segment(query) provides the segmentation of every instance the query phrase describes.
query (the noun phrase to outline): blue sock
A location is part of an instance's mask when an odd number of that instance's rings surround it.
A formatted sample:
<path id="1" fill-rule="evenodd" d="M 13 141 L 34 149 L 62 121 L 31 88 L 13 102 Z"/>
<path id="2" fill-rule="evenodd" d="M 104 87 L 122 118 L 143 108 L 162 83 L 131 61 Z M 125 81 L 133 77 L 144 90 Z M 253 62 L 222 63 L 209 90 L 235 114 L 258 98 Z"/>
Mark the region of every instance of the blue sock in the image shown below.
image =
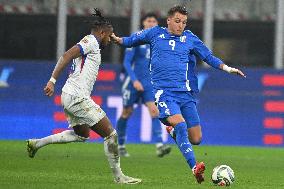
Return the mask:
<path id="1" fill-rule="evenodd" d="M 156 143 L 160 143 L 164 142 L 162 140 L 162 133 L 161 126 L 160 122 L 158 118 L 152 118 L 152 135 L 154 139 L 154 140 Z"/>
<path id="2" fill-rule="evenodd" d="M 120 117 L 118 121 L 117 122 L 117 127 L 118 143 L 120 145 L 124 145 L 125 143 L 126 138 L 126 134 L 127 120 L 129 120 L 121 117 Z"/>
<path id="3" fill-rule="evenodd" d="M 193 150 L 190 142 L 189 142 L 187 130 L 187 126 L 185 122 L 181 122 L 174 127 L 176 135 L 176 141 L 177 145 L 182 153 L 187 162 L 191 169 L 196 165 L 196 162 Z"/>

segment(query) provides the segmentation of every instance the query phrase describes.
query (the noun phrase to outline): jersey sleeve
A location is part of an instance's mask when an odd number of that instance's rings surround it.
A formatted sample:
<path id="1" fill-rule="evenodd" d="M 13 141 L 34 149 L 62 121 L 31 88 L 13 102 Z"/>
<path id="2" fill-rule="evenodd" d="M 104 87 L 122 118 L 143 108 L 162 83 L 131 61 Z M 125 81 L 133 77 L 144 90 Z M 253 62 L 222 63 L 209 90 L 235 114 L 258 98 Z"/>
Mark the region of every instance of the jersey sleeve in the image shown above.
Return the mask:
<path id="1" fill-rule="evenodd" d="M 213 57 L 212 51 L 208 48 L 207 47 L 196 35 L 192 34 L 193 40 L 193 50 L 195 55 L 196 55 L 205 62 L 209 65 L 217 69 L 220 69 L 220 64 L 224 63 L 218 58 L 214 56 Z"/>
<path id="2" fill-rule="evenodd" d="M 215 56 L 211 54 L 207 56 L 204 60 L 206 63 L 213 67 L 217 69 L 221 69 L 220 66 L 222 63 L 223 65 L 223 61 L 217 57 L 215 57 Z"/>
<path id="3" fill-rule="evenodd" d="M 194 54 L 198 56 L 198 57 L 203 60 L 209 55 L 213 53 L 205 46 L 205 45 L 196 35 L 192 34 L 191 35 L 193 42 L 193 48 Z"/>
<path id="4" fill-rule="evenodd" d="M 136 76 L 133 69 L 132 68 L 133 61 L 135 53 L 135 48 L 127 48 L 125 51 L 123 63 L 123 65 L 132 82 L 135 82 L 133 81 L 137 80 Z"/>
<path id="5" fill-rule="evenodd" d="M 93 38 L 91 37 L 93 36 L 87 35 L 89 36 L 85 36 L 78 44 L 77 42 L 77 46 L 80 48 L 80 52 L 82 56 L 87 54 L 91 52 L 91 50 L 94 50 L 95 48 L 95 42 Z"/>
<path id="6" fill-rule="evenodd" d="M 133 47 L 144 44 L 150 43 L 152 38 L 155 34 L 158 27 L 159 26 L 156 26 L 145 30 L 141 30 L 141 31 L 135 33 L 128 37 L 124 37 L 122 38 L 123 40 L 122 46 L 129 47 Z"/>

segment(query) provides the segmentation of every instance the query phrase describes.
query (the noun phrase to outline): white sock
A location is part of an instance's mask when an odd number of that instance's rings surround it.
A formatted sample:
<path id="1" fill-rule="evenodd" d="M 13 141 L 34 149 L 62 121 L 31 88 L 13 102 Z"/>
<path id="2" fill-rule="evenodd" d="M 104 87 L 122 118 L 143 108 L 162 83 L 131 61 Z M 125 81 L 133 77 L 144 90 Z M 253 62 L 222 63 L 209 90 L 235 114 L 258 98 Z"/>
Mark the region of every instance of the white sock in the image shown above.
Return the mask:
<path id="1" fill-rule="evenodd" d="M 88 139 L 77 135 L 73 130 L 67 130 L 60 133 L 52 135 L 39 139 L 36 140 L 36 147 L 39 148 L 43 147 L 44 146 L 49 144 L 53 144 L 58 143 L 56 144 L 62 143 L 79 142 L 83 142 Z"/>
<path id="2" fill-rule="evenodd" d="M 110 167 L 115 178 L 116 178 L 123 174 L 120 167 L 120 158 L 118 152 L 117 135 L 115 130 L 109 135 L 111 136 L 105 137 L 104 142 L 104 148 L 105 154 L 107 157 Z"/>
<path id="3" fill-rule="evenodd" d="M 192 169 L 193 175 L 195 175 L 194 172 L 195 168 L 196 170 L 196 164 Z"/>
<path id="4" fill-rule="evenodd" d="M 158 148 L 164 145 L 162 144 L 164 143 L 156 143 L 156 148 Z"/>
<path id="5" fill-rule="evenodd" d="M 118 149 L 125 148 L 125 145 L 118 145 Z"/>

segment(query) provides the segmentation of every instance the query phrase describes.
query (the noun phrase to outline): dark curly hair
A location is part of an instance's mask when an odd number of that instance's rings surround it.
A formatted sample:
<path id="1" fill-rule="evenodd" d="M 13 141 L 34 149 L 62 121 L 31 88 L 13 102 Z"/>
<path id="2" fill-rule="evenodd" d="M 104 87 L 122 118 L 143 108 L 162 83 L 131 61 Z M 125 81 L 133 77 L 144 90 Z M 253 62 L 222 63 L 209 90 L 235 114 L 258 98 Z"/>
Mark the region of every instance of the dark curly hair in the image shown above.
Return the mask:
<path id="1" fill-rule="evenodd" d="M 158 18 L 156 14 L 152 12 L 146 14 L 141 18 L 141 22 L 145 21 L 147 18 L 156 18 L 154 19 L 158 20 Z"/>
<path id="2" fill-rule="evenodd" d="M 106 17 L 103 17 L 101 12 L 98 8 L 94 8 L 94 14 L 92 14 L 92 15 L 89 19 L 85 21 L 89 26 L 91 30 L 97 31 L 102 30 L 108 30 L 113 28 L 112 24 L 106 19 L 104 18 Z"/>

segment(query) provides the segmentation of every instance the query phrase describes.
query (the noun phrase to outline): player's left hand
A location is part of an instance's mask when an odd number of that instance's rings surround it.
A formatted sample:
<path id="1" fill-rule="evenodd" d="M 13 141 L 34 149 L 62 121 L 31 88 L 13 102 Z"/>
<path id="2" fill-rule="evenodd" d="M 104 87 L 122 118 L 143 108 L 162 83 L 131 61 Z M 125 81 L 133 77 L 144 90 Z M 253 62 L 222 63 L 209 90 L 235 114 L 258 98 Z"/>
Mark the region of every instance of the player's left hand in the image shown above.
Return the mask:
<path id="1" fill-rule="evenodd" d="M 142 83 L 137 80 L 133 82 L 133 84 L 134 88 L 138 91 L 144 91 L 143 85 L 141 84 Z"/>
<path id="2" fill-rule="evenodd" d="M 241 70 L 227 66 L 226 64 L 221 64 L 221 67 L 220 68 L 225 71 L 232 74 L 236 74 L 246 78 L 246 76 Z"/>
<path id="3" fill-rule="evenodd" d="M 44 87 L 44 91 L 46 95 L 47 96 L 51 97 L 54 93 L 54 84 L 51 82 L 49 80 L 45 88 Z"/>
<path id="4" fill-rule="evenodd" d="M 230 72 L 230 73 L 235 74 L 236 74 L 245 78 L 246 78 L 246 76 L 241 70 L 234 68 L 232 68 Z"/>

